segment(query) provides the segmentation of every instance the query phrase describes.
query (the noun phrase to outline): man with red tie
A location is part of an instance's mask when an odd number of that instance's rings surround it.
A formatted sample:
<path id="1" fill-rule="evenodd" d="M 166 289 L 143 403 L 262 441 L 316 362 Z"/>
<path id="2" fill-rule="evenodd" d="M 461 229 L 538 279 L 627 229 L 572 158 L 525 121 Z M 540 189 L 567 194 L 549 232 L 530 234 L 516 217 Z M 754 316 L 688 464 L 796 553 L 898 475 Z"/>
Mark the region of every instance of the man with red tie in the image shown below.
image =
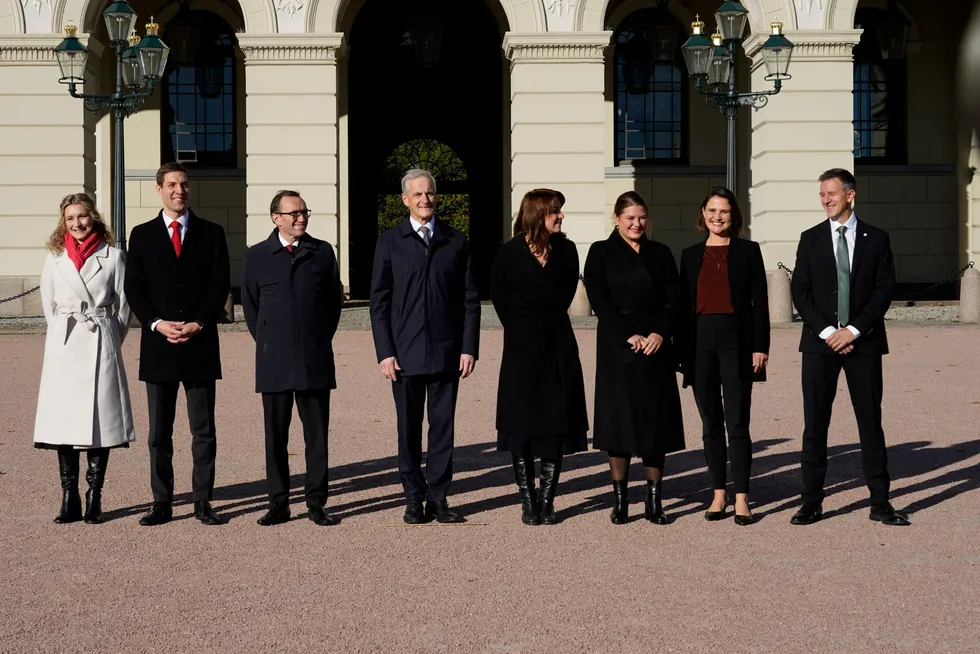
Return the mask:
<path id="1" fill-rule="evenodd" d="M 216 326 L 225 317 L 224 308 L 230 285 L 229 257 L 223 228 L 196 215 L 188 208 L 190 189 L 187 171 L 180 163 L 164 164 L 156 173 L 156 190 L 164 205 L 157 217 L 133 228 L 130 237 L 125 290 L 134 313 L 142 325 L 139 378 L 147 385 L 151 479 L 154 506 L 139 519 L 142 526 L 161 525 L 171 520 L 174 489 L 173 457 L 173 429 L 179 385 L 184 386 L 192 439 L 194 516 L 205 525 L 218 525 L 224 522 L 211 507 L 215 473 L 216 437 L 214 414 L 216 380 L 221 378 L 219 342 Z"/>

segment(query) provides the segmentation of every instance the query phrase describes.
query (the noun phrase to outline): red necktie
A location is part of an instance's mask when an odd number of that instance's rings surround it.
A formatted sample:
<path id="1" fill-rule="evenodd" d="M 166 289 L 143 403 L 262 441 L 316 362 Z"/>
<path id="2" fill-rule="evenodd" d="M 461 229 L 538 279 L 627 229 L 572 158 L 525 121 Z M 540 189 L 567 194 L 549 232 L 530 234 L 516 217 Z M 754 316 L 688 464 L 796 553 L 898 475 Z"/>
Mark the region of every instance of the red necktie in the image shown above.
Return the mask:
<path id="1" fill-rule="evenodd" d="M 181 241 L 180 232 L 181 224 L 177 221 L 172 221 L 170 225 L 172 232 L 172 241 L 176 256 L 179 257 L 181 250 Z"/>
<path id="2" fill-rule="evenodd" d="M 285 245 L 286 249 L 292 254 L 294 250 L 295 245 Z"/>

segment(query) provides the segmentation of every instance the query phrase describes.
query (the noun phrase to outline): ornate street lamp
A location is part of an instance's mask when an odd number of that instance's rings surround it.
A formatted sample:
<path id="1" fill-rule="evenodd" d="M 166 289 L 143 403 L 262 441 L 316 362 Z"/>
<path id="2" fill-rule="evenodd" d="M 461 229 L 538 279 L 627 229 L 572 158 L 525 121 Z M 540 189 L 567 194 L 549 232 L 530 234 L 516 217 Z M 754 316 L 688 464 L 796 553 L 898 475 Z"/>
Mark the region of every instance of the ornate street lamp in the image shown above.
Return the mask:
<path id="1" fill-rule="evenodd" d="M 82 99 L 87 110 L 98 113 L 105 109 L 111 109 L 114 120 L 115 135 L 113 165 L 113 230 L 118 248 L 125 250 L 126 232 L 125 209 L 124 118 L 139 110 L 147 97 L 151 95 L 165 70 L 169 49 L 157 35 L 159 27 L 151 18 L 146 26 L 146 34 L 141 40 L 133 29 L 138 17 L 126 1 L 119 0 L 109 5 L 103 13 L 111 48 L 115 50 L 117 60 L 115 93 L 109 94 L 78 93 L 77 85 L 83 83 L 88 51 L 77 38 L 77 27 L 70 25 L 65 27 L 65 38 L 54 50 L 61 73 L 60 82 L 68 85 L 69 95 Z"/>
<path id="2" fill-rule="evenodd" d="M 765 79 L 774 83 L 772 90 L 738 93 L 736 82 L 736 54 L 748 21 L 748 10 L 737 0 L 725 0 L 716 13 L 717 31 L 710 40 L 704 33 L 704 24 L 697 15 L 692 27 L 694 33 L 682 47 L 684 57 L 690 77 L 695 81 L 698 92 L 705 96 L 708 103 L 726 116 L 728 120 L 727 167 L 726 186 L 737 193 L 736 120 L 739 107 L 750 106 L 757 110 L 766 105 L 770 96 L 780 92 L 782 80 L 790 78 L 788 71 L 793 45 L 782 33 L 782 23 L 771 22 L 772 33 L 761 48 L 768 74 Z"/>

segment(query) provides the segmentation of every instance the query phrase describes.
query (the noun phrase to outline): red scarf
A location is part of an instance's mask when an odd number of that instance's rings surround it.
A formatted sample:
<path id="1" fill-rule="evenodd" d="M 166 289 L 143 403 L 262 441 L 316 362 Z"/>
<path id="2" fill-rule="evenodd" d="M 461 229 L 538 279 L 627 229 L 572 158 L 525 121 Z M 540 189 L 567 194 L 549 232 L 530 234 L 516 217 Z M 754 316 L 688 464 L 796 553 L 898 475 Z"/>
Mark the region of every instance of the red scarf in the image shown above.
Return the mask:
<path id="1" fill-rule="evenodd" d="M 65 250 L 67 255 L 75 265 L 76 268 L 79 272 L 87 259 L 100 247 L 103 242 L 101 235 L 94 231 L 80 243 L 69 233 L 65 233 Z"/>

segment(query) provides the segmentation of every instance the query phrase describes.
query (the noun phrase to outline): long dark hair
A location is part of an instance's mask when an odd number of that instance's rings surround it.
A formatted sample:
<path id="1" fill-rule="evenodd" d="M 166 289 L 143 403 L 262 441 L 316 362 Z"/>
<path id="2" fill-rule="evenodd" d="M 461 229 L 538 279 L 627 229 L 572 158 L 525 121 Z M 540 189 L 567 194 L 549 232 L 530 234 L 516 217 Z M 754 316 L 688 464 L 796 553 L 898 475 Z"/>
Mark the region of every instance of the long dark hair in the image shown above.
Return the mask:
<path id="1" fill-rule="evenodd" d="M 743 216 L 735 195 L 732 191 L 725 187 L 721 186 L 716 186 L 711 188 L 702 203 L 698 218 L 698 231 L 701 233 L 709 233 L 705 224 L 703 212 L 708 202 L 714 197 L 719 197 L 728 201 L 731 209 L 731 225 L 729 231 L 730 237 L 737 238 L 741 236 L 741 230 L 743 226 Z"/>
<path id="2" fill-rule="evenodd" d="M 559 212 L 565 202 L 565 196 L 560 192 L 552 189 L 538 188 L 527 192 L 523 198 L 514 225 L 514 235 L 523 234 L 534 254 L 541 254 L 547 251 L 549 240 L 552 235 L 545 225 L 547 216 Z"/>

